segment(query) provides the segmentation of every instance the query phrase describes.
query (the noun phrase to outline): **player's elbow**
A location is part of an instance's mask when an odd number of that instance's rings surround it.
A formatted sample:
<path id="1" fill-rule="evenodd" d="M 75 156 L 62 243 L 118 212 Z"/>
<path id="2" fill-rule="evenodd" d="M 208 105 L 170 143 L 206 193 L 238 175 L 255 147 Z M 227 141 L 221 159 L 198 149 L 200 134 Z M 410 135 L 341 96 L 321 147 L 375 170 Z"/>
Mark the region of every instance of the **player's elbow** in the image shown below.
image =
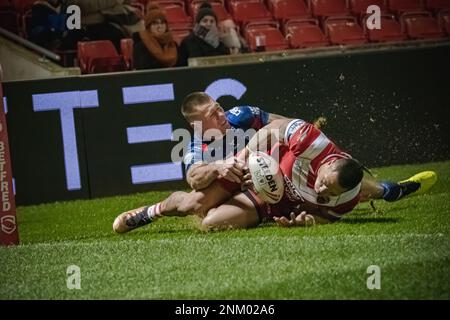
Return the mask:
<path id="1" fill-rule="evenodd" d="M 193 176 L 187 175 L 186 177 L 186 181 L 189 186 L 193 189 L 195 190 L 197 185 L 196 181 L 191 177 Z"/>
<path id="2" fill-rule="evenodd" d="M 192 175 L 187 175 L 186 181 L 190 187 L 194 190 L 200 190 L 205 188 L 206 187 L 203 182 L 202 179 L 200 179 L 198 175 L 194 174 L 190 174 Z"/>

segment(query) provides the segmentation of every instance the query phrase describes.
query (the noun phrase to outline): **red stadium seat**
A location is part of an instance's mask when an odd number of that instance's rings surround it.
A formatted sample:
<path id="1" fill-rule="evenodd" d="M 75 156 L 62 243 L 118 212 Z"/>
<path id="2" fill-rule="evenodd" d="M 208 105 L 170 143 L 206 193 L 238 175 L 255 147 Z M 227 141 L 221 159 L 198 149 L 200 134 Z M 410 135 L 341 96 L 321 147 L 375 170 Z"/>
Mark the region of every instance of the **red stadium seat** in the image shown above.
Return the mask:
<path id="1" fill-rule="evenodd" d="M 12 8 L 8 9 L 4 8 L 6 9 L 0 9 L 0 27 L 5 29 L 13 33 L 18 34 L 19 34 L 19 29 L 20 31 L 18 20 L 19 22 L 19 17 L 15 10 Z"/>
<path id="2" fill-rule="evenodd" d="M 358 16 L 361 17 L 365 16 L 367 13 L 367 8 L 371 5 L 376 5 L 380 7 L 382 13 L 383 12 L 387 12 L 387 6 L 386 1 L 388 0 L 349 0 L 349 4 L 350 10 L 353 14 Z"/>
<path id="3" fill-rule="evenodd" d="M 325 20 L 324 25 L 325 31 L 331 43 L 335 45 L 344 45 L 363 44 L 367 42 L 363 29 L 359 25 L 356 17 L 350 16 L 345 16 L 341 17 L 330 17 Z"/>
<path id="4" fill-rule="evenodd" d="M 388 42 L 403 41 L 407 39 L 406 35 L 402 31 L 401 25 L 395 18 L 394 14 L 383 14 L 381 17 L 381 23 L 382 29 L 374 29 L 372 30 L 368 29 L 366 24 L 367 16 L 363 18 L 362 23 L 365 33 L 370 42 Z"/>
<path id="5" fill-rule="evenodd" d="M 209 3 L 211 4 L 212 8 L 216 14 L 219 21 L 219 22 L 230 18 L 230 14 L 226 11 L 223 0 L 210 0 Z M 190 4 L 190 10 L 191 16 L 195 18 L 196 15 L 200 6 L 206 0 L 192 0 Z"/>
<path id="6" fill-rule="evenodd" d="M 82 73 L 96 73 L 105 72 L 122 71 L 126 69 L 123 57 L 119 55 L 111 41 L 107 40 L 99 40 L 101 41 L 78 42 L 78 52 L 77 52 L 79 64 Z"/>
<path id="7" fill-rule="evenodd" d="M 309 6 L 311 11 L 314 16 L 322 18 L 329 17 L 327 16 L 347 15 L 350 13 L 348 9 L 346 4 L 346 0 L 308 0 Z"/>
<path id="8" fill-rule="evenodd" d="M 449 36 L 450 36 L 450 10 L 442 10 L 438 15 L 439 22 L 442 30 Z"/>
<path id="9" fill-rule="evenodd" d="M 267 9 L 262 0 L 230 0 L 230 10 L 234 20 L 243 26 L 245 24 L 251 21 L 266 21 L 272 19 L 271 13 Z"/>
<path id="10" fill-rule="evenodd" d="M 10 0 L 10 1 L 13 5 L 16 11 L 20 14 L 24 13 L 25 12 L 31 8 L 34 2 L 36 2 L 36 0 Z"/>
<path id="11" fill-rule="evenodd" d="M 450 9 L 450 0 L 426 0 L 426 5 L 427 9 L 432 11 L 437 12 L 443 10 Z"/>
<path id="12" fill-rule="evenodd" d="M 179 45 L 180 45 L 183 39 L 189 35 L 192 29 L 192 27 L 191 26 L 187 26 L 185 27 L 176 27 L 171 29 L 172 34 L 174 39 L 177 43 Z"/>
<path id="13" fill-rule="evenodd" d="M 13 4 L 11 0 L 0 0 L 0 9 L 10 9 L 14 8 Z"/>
<path id="14" fill-rule="evenodd" d="M 401 19 L 402 27 L 403 31 L 407 34 L 409 38 L 414 39 L 432 39 L 441 38 L 445 36 L 439 25 L 437 20 L 432 16 L 430 12 L 424 11 L 419 12 L 407 12 L 401 15 Z"/>
<path id="15" fill-rule="evenodd" d="M 268 0 L 269 9 L 272 13 L 275 19 L 285 21 L 289 19 L 296 18 L 306 18 L 311 16 L 309 11 L 303 0 Z"/>
<path id="16" fill-rule="evenodd" d="M 265 51 L 270 51 L 283 50 L 288 49 L 288 45 L 279 28 L 278 22 L 272 21 L 261 21 L 257 22 L 250 22 L 246 25 L 244 33 L 249 46 L 252 51 L 259 51 L 258 41 L 261 45 Z"/>
<path id="17" fill-rule="evenodd" d="M 289 44 L 291 48 L 302 48 L 323 47 L 329 45 L 329 42 L 322 30 L 320 28 L 317 19 L 293 19 L 286 22 L 284 27 Z"/>
<path id="18" fill-rule="evenodd" d="M 187 15 L 185 8 L 185 4 L 183 0 L 153 0 L 147 3 L 150 4 L 158 4 L 163 11 L 164 11 L 169 25 L 174 26 L 183 26 L 192 23 L 192 18 Z"/>
<path id="19" fill-rule="evenodd" d="M 388 6 L 390 10 L 398 14 L 400 14 L 407 11 L 419 11 L 424 9 L 424 4 L 422 0 L 388 0 Z"/>
<path id="20" fill-rule="evenodd" d="M 125 64 L 127 70 L 132 70 L 134 67 L 133 55 L 134 45 L 133 39 L 129 38 L 128 38 L 121 39 L 120 45 L 121 47 L 121 53 L 123 57 Z"/>

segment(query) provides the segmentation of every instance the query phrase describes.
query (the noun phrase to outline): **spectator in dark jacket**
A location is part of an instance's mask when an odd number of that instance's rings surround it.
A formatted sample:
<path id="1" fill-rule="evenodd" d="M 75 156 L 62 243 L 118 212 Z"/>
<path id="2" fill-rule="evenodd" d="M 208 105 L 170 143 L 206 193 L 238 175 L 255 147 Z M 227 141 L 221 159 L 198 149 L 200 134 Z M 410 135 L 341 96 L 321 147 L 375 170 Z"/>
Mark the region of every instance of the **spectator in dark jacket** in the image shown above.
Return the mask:
<path id="1" fill-rule="evenodd" d="M 180 65 L 187 65 L 188 58 L 197 57 L 201 57 L 223 55 L 229 54 L 229 49 L 220 41 L 218 27 L 217 28 L 218 19 L 210 4 L 206 3 L 203 3 L 198 11 L 195 21 L 195 24 L 193 30 L 182 42 L 180 46 Z"/>
<path id="2" fill-rule="evenodd" d="M 49 0 L 47 1 L 37 1 L 33 3 L 31 10 L 31 19 L 29 29 L 29 40 L 43 47 L 51 50 L 60 47 L 64 33 L 66 29 L 65 24 L 65 16 L 61 12 L 61 1 L 57 0 Z"/>
<path id="3" fill-rule="evenodd" d="M 147 13 L 145 17 L 145 30 L 133 34 L 134 46 L 134 62 L 136 69 L 148 69 L 170 67 L 175 66 L 178 58 L 177 50 L 177 46 L 168 27 L 167 21 L 164 14 L 157 5 L 150 5 L 147 9 Z"/>

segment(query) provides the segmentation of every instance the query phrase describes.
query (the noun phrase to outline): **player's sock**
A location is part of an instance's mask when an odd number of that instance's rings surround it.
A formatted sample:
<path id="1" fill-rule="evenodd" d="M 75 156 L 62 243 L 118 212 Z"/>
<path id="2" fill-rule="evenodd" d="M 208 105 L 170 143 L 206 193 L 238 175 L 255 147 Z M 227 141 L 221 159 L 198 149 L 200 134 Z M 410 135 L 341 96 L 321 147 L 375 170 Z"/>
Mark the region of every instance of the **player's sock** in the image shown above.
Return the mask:
<path id="1" fill-rule="evenodd" d="M 387 182 L 382 182 L 381 185 L 383 188 L 383 193 L 382 198 L 387 201 L 390 202 L 396 201 L 401 199 L 407 195 L 418 190 L 420 187 L 420 183 L 414 182 L 397 183 Z"/>
<path id="2" fill-rule="evenodd" d="M 161 203 L 159 202 L 149 207 L 148 211 L 147 209 L 147 214 L 149 219 L 154 220 L 160 217 L 162 217 L 161 210 Z"/>

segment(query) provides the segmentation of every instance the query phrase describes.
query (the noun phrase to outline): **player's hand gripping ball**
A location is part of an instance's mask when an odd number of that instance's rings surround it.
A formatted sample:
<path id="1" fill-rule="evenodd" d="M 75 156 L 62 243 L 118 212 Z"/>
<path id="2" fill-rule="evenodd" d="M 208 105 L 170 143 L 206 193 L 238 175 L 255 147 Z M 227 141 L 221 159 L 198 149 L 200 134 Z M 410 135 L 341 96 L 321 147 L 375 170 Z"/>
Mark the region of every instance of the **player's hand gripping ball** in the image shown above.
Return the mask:
<path id="1" fill-rule="evenodd" d="M 258 152 L 250 153 L 248 164 L 252 179 L 254 191 L 258 194 L 259 197 L 267 203 L 273 204 L 278 202 L 282 199 L 284 192 L 284 179 L 278 163 L 273 157 L 263 152 Z"/>

